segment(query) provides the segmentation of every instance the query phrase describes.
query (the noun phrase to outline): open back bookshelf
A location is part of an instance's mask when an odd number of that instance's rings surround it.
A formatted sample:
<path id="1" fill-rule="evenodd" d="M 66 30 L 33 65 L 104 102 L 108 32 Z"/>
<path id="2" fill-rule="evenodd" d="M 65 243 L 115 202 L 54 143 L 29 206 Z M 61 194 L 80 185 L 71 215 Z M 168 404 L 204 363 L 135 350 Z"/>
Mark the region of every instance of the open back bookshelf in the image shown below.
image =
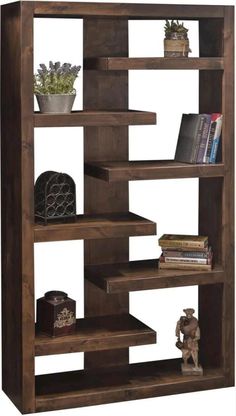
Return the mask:
<path id="1" fill-rule="evenodd" d="M 233 36 L 233 6 L 221 6 L 94 3 L 23 1 L 4 5 L 2 9 L 2 259 L 2 291 L 3 389 L 22 413 L 37 412 L 232 386 L 234 382 L 234 188 L 234 171 Z M 128 161 L 128 125 L 156 124 L 156 115 L 151 112 L 128 110 L 128 69 L 164 69 L 173 70 L 180 69 L 199 70 L 199 113 L 222 112 L 223 117 L 222 151 L 220 162 L 214 165 L 192 165 L 171 161 Z M 129 236 L 150 235 L 157 233 L 153 222 L 129 212 L 128 180 L 183 178 L 199 177 L 199 234 L 208 235 L 214 247 L 215 264 L 213 270 L 209 272 L 158 270 L 156 260 L 129 262 Z M 199 316 L 201 332 L 200 359 L 204 369 L 203 376 L 182 376 L 179 359 L 133 364 L 129 364 L 129 346 L 156 343 L 156 332 L 129 314 L 129 291 L 174 287 L 196 285 L 199 289 Z M 84 215 L 79 215 L 73 224 L 55 223 L 44 226 L 34 222 L 34 127 L 84 126 L 85 196 Z M 83 18 L 84 63 L 83 110 L 63 115 L 50 115 L 34 112 L 33 97 L 33 20 L 38 17 L 45 18 Z M 34 265 L 34 242 L 84 239 L 85 287 L 85 319 L 78 319 L 76 332 L 72 335 L 55 339 L 42 335 L 35 330 Z M 159 19 L 174 18 L 199 21 L 200 56 L 195 58 L 128 58 L 128 19 Z M 84 370 L 35 376 L 35 356 L 66 353 L 85 351 Z"/>

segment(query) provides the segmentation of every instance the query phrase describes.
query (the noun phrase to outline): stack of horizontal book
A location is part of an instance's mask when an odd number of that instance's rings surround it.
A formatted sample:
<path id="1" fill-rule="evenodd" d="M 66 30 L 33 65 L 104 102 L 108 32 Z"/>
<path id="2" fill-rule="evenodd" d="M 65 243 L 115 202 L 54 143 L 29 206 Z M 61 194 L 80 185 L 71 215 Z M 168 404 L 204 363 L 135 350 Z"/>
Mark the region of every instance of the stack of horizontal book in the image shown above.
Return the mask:
<path id="1" fill-rule="evenodd" d="M 198 164 L 207 163 L 215 163 L 217 160 L 217 155 L 219 151 L 219 147 L 222 127 L 222 114 L 218 113 L 211 114 L 183 114 L 178 139 L 175 156 L 175 160 L 179 162 Z"/>
<path id="2" fill-rule="evenodd" d="M 159 240 L 159 244 L 162 249 L 162 254 L 159 260 L 159 269 L 172 269 L 195 270 L 212 270 L 212 259 L 213 255 L 211 247 L 208 244 L 208 237 L 204 236 L 180 235 L 164 234 Z"/>

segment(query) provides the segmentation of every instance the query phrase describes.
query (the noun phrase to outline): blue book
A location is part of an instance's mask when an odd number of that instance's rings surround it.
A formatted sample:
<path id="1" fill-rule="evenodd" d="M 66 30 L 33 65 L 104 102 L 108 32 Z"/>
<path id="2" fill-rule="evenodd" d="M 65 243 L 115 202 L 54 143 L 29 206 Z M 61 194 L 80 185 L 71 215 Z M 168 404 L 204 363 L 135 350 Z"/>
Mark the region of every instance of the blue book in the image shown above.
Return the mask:
<path id="1" fill-rule="evenodd" d="M 214 114 L 216 117 L 216 125 L 215 132 L 212 143 L 211 150 L 209 158 L 209 163 L 215 163 L 216 161 L 217 152 L 221 135 L 222 127 L 222 114 Z"/>

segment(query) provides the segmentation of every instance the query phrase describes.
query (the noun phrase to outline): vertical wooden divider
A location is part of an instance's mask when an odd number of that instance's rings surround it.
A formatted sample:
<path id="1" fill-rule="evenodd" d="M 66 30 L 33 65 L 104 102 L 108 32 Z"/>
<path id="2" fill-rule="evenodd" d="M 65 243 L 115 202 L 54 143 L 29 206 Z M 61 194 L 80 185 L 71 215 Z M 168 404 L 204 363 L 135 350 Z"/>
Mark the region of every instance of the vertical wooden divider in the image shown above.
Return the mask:
<path id="1" fill-rule="evenodd" d="M 1 110 L 2 114 L 1 131 L 2 212 L 2 323 L 3 345 L 2 354 L 3 376 L 2 381 L 3 389 L 22 413 L 30 413 L 35 411 L 34 343 L 35 320 L 34 313 L 34 260 L 33 256 L 34 242 L 34 235 L 33 231 L 34 219 L 33 197 L 34 193 L 34 143 L 33 120 L 33 2 L 16 2 L 3 7 L 1 24 L 3 39 L 1 53 L 2 95 Z"/>
<path id="2" fill-rule="evenodd" d="M 128 71 L 114 71 L 110 72 L 93 70 L 89 71 L 84 70 L 84 109 L 108 110 L 117 109 L 128 110 Z M 84 23 L 84 58 L 103 56 L 128 56 L 128 19 L 93 19 L 85 18 Z M 128 160 L 128 127 L 84 127 L 84 156 L 85 162 L 91 161 Z M 85 195 L 84 210 L 85 214 L 115 212 L 127 212 L 129 207 L 128 192 L 128 183 L 108 184 L 97 179 L 85 176 L 85 185 L 84 189 Z M 105 239 L 84 241 L 84 257 L 85 265 L 129 261 L 129 238 Z M 129 311 L 129 293 L 108 295 L 91 283 L 85 280 L 85 317 L 110 314 L 117 314 Z M 128 347 L 124 349 L 85 353 L 85 368 L 104 366 L 116 364 L 127 364 L 129 359 Z"/>
<path id="3" fill-rule="evenodd" d="M 216 71 L 210 73 L 206 71 L 200 71 L 199 83 L 200 101 L 199 112 L 223 112 L 222 143 L 222 159 L 225 165 L 225 174 L 224 179 L 216 178 L 199 178 L 199 233 L 208 234 L 212 243 L 216 261 L 223 265 L 225 273 L 225 285 L 215 285 L 199 286 L 199 315 L 201 326 L 201 359 L 203 364 L 213 366 L 222 366 L 226 378 L 225 386 L 233 385 L 234 375 L 234 338 L 233 333 L 234 323 L 233 319 L 234 313 L 233 299 L 234 293 L 234 238 L 233 234 L 234 224 L 234 187 L 233 178 L 234 154 L 233 117 L 234 111 L 233 102 L 233 12 L 232 7 L 225 7 L 224 19 L 200 20 L 200 56 L 224 56 L 224 72 Z"/>
<path id="4" fill-rule="evenodd" d="M 199 316 L 201 332 L 200 349 L 201 362 L 203 367 L 212 366 L 222 366 L 222 315 L 223 285 L 213 285 L 199 286 Z M 222 204 L 223 180 L 220 178 L 199 178 L 199 234 L 208 236 L 214 252 L 214 262 L 222 264 Z M 222 112 L 222 71 L 212 71 L 211 75 L 208 71 L 199 71 L 199 113 L 205 113 Z M 223 46 L 223 19 L 204 19 L 199 21 L 200 56 L 222 56 Z"/>

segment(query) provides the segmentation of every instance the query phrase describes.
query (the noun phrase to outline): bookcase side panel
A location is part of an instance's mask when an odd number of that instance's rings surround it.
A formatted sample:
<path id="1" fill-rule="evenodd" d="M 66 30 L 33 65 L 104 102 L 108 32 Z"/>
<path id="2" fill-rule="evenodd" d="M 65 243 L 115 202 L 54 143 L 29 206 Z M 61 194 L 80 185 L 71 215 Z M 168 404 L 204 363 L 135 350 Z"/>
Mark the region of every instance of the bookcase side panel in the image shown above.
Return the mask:
<path id="1" fill-rule="evenodd" d="M 128 110 L 128 71 L 115 71 L 109 74 L 104 71 L 88 71 L 84 70 L 84 109 L 108 110 L 117 109 Z M 84 58 L 100 56 L 128 56 L 128 20 L 100 19 L 84 19 Z M 120 160 L 128 160 L 128 127 L 117 126 L 119 127 L 84 127 L 84 155 L 85 161 Z M 128 183 L 109 184 L 94 178 L 85 176 L 85 213 L 128 212 Z M 128 312 L 129 308 L 129 297 L 128 293 L 109 296 L 99 288 L 85 280 L 85 316 L 92 316 Z M 85 265 L 90 264 L 111 263 L 119 261 L 128 261 L 129 251 L 129 238 L 107 239 L 85 241 Z M 128 348 L 110 351 L 90 352 L 85 354 L 85 368 L 128 363 Z"/>
<path id="2" fill-rule="evenodd" d="M 211 56 L 218 54 L 224 57 L 224 71 L 212 71 L 211 76 L 204 71 L 200 71 L 199 85 L 200 89 L 200 112 L 222 112 L 223 120 L 220 160 L 225 164 L 225 174 L 223 179 L 206 178 L 199 180 L 199 232 L 209 235 L 212 242 L 215 260 L 223 265 L 226 279 L 224 285 L 199 287 L 199 313 L 202 331 L 201 354 L 206 364 L 223 366 L 227 385 L 232 385 L 234 376 L 233 354 L 234 348 L 234 336 L 233 332 L 234 322 L 234 248 L 233 219 L 234 215 L 233 200 L 233 175 L 234 153 L 233 120 L 233 8 L 225 6 L 225 18 L 219 20 L 215 30 L 214 36 L 208 32 L 214 30 L 214 25 L 203 20 L 200 24 L 200 55 L 207 53 Z M 213 352 L 209 346 L 208 339 L 214 344 Z M 211 40 L 216 38 L 216 45 Z"/>
<path id="3" fill-rule="evenodd" d="M 201 362 L 203 366 L 221 367 L 223 365 L 222 358 L 223 351 L 222 346 L 222 342 L 223 320 L 222 319 L 223 285 L 207 285 L 205 286 L 199 286 L 199 317 L 201 328 L 201 333 L 200 350 Z M 223 182 L 223 178 L 199 178 L 199 233 L 203 235 L 208 235 L 210 244 L 212 245 L 214 256 L 213 263 L 222 264 L 222 204 Z M 199 71 L 199 113 L 212 113 L 217 112 L 222 113 L 222 71 L 212 71 L 211 75 L 209 71 Z M 223 19 L 204 19 L 199 21 L 200 56 L 222 56 L 223 36 Z"/>
<path id="4" fill-rule="evenodd" d="M 3 389 L 21 412 L 26 413 L 35 412 L 34 367 L 34 290 L 33 267 L 33 181 L 34 177 L 33 160 L 33 87 L 31 82 L 33 70 L 32 50 L 33 44 L 33 5 L 30 1 L 26 4 L 18 2 L 2 7 L 2 80 L 1 110 L 2 114 L 1 126 L 2 190 L 2 340 L 3 344 L 2 351 L 2 379 Z"/>
<path id="5" fill-rule="evenodd" d="M 223 144 L 222 148 L 223 158 L 226 167 L 226 171 L 224 180 L 223 197 L 222 249 L 223 263 L 226 278 L 225 282 L 223 308 L 223 317 L 224 321 L 223 330 L 223 356 L 226 381 L 226 386 L 231 386 L 235 384 L 234 373 L 234 315 L 235 317 L 234 308 L 234 218 L 235 213 L 234 208 L 234 113 L 234 21 L 234 7 L 229 6 L 224 8 L 225 12 L 224 23 L 224 56 L 225 68 L 223 78 L 223 134 Z"/>

